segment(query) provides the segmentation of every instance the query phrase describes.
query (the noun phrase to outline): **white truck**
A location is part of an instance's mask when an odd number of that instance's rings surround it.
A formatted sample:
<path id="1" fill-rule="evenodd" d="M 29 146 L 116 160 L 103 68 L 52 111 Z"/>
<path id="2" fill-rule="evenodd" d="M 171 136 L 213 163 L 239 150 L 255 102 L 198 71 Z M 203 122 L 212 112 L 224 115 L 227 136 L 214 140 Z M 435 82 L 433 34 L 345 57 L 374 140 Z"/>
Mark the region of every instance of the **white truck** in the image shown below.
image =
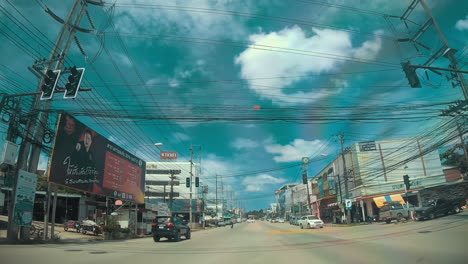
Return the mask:
<path id="1" fill-rule="evenodd" d="M 301 229 L 306 228 L 323 228 L 324 225 L 323 221 L 314 215 L 308 215 L 300 218 L 298 222 Z"/>

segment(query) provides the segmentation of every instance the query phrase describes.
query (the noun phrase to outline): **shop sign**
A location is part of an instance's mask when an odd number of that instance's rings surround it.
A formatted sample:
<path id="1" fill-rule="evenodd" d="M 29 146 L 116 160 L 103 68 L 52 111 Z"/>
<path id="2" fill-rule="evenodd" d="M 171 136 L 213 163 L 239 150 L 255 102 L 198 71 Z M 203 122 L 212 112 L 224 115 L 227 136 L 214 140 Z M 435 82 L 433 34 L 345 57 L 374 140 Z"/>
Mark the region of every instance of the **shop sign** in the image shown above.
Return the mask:
<path id="1" fill-rule="evenodd" d="M 359 143 L 359 147 L 361 152 L 374 151 L 376 151 L 376 145 L 375 141 L 369 141 L 367 142 L 361 142 Z"/>
<path id="2" fill-rule="evenodd" d="M 422 181 L 420 180 L 415 180 L 411 181 L 410 179 L 410 187 L 415 188 L 413 187 L 418 187 L 422 186 Z M 392 189 L 395 190 L 401 190 L 405 188 L 404 184 L 395 184 L 397 185 L 392 185 Z"/>

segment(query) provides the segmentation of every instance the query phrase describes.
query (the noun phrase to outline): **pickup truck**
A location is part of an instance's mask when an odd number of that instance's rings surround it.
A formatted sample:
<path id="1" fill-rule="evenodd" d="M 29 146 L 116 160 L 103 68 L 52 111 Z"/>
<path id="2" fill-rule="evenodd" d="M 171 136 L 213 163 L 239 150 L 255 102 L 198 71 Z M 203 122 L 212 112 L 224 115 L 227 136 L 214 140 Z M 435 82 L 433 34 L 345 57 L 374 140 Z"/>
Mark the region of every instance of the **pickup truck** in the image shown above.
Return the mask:
<path id="1" fill-rule="evenodd" d="M 386 222 L 388 225 L 392 220 L 396 220 L 399 222 L 403 220 L 404 218 L 408 218 L 408 211 L 407 204 L 402 205 L 402 204 L 396 202 L 392 202 L 390 203 L 386 203 L 380 208 L 379 217 L 380 220 Z M 414 211 L 414 207 L 413 205 L 409 205 L 409 209 L 410 211 Z"/>
<path id="2" fill-rule="evenodd" d="M 461 211 L 463 206 L 466 204 L 466 200 L 464 198 L 454 199 L 449 200 L 441 198 L 442 199 L 429 200 L 423 203 L 423 207 L 416 209 L 414 213 L 416 220 L 420 220 L 428 218 L 433 219 L 436 217 L 443 215 L 447 215 L 451 213 L 455 214 Z"/>

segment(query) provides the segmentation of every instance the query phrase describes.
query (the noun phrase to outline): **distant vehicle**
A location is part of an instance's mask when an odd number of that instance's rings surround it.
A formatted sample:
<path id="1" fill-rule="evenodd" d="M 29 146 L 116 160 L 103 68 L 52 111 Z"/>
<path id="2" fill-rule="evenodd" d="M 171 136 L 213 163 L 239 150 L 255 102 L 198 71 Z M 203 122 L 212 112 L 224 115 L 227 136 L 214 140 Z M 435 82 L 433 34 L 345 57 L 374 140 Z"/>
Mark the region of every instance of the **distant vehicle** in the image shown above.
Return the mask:
<path id="1" fill-rule="evenodd" d="M 178 217 L 170 216 L 157 216 L 152 224 L 152 230 L 153 238 L 155 242 L 159 242 L 161 238 L 164 237 L 168 239 L 176 242 L 180 241 L 182 234 L 187 239 L 191 239 L 191 230 L 185 221 Z"/>
<path id="2" fill-rule="evenodd" d="M 466 206 L 466 201 L 463 197 L 458 199 L 452 199 L 448 200 L 446 199 L 442 199 L 430 200 L 423 203 L 423 207 L 416 209 L 414 213 L 416 220 L 420 220 L 428 218 L 433 219 L 437 217 L 442 215 L 446 215 L 451 213 L 455 214 L 460 212 L 465 204 Z"/>
<path id="3" fill-rule="evenodd" d="M 300 217 L 292 217 L 289 221 L 290 224 L 293 225 L 298 225 L 298 219 L 299 221 Z"/>
<path id="4" fill-rule="evenodd" d="M 276 223 L 279 221 L 275 218 L 273 218 L 272 220 L 271 218 L 271 223 Z"/>
<path id="5" fill-rule="evenodd" d="M 382 221 L 386 222 L 387 224 L 391 222 L 392 220 L 396 220 L 400 222 L 408 217 L 408 211 L 407 204 L 403 205 L 397 202 L 389 202 L 391 203 L 386 203 L 380 208 L 379 215 L 379 219 Z M 409 209 L 410 211 L 414 211 L 414 206 L 410 204 Z"/>
<path id="6" fill-rule="evenodd" d="M 308 216 L 303 216 L 299 221 L 299 225 L 301 229 L 306 228 L 323 228 L 324 223 L 323 222 L 323 221 L 318 218 L 314 215 L 306 215 Z"/>
<path id="7" fill-rule="evenodd" d="M 285 220 L 281 218 L 279 218 L 278 221 L 278 223 L 285 223 Z"/>
<path id="8" fill-rule="evenodd" d="M 247 220 L 247 223 L 255 223 L 255 219 L 251 219 L 251 218 Z"/>

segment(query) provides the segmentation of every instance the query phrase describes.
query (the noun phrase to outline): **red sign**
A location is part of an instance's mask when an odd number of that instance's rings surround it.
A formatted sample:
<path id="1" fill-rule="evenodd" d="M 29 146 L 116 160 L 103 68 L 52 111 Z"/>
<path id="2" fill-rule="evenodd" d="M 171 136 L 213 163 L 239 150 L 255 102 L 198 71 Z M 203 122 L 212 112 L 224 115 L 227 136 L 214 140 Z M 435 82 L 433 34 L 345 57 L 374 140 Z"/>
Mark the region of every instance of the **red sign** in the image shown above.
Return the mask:
<path id="1" fill-rule="evenodd" d="M 138 192 L 138 190 L 142 189 L 141 184 L 140 177 L 142 173 L 141 168 L 134 164 L 126 160 L 121 159 L 119 156 L 111 152 L 107 152 L 106 157 L 104 170 L 103 187 L 115 190 L 121 192 L 121 198 L 126 199 L 131 198 L 128 196 Z"/>
<path id="2" fill-rule="evenodd" d="M 163 160 L 176 160 L 178 157 L 178 152 L 171 152 L 165 151 L 161 151 L 160 154 L 160 159 Z"/>

